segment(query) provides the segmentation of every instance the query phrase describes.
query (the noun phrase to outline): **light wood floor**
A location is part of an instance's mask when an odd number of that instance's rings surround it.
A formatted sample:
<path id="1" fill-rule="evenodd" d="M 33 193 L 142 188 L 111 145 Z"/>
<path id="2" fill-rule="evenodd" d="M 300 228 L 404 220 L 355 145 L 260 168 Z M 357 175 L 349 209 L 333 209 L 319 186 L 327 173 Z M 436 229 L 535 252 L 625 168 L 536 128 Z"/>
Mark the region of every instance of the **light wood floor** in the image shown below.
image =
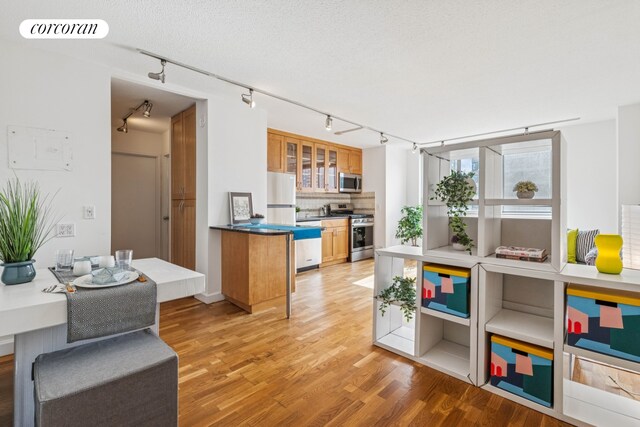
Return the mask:
<path id="1" fill-rule="evenodd" d="M 297 291 L 293 299 L 293 318 L 287 322 L 282 311 L 274 309 L 260 314 L 249 315 L 227 302 L 206 305 L 190 298 L 163 304 L 161 308 L 161 337 L 178 352 L 180 359 L 179 397 L 181 426 L 236 425 L 264 426 L 349 425 L 376 426 L 394 425 L 437 426 L 475 425 L 554 426 L 563 424 L 554 419 L 371 345 L 372 289 L 352 284 L 372 282 L 365 279 L 373 274 L 373 262 L 369 260 L 353 264 L 342 264 L 303 274 L 297 277 Z M 12 357 L 0 358 L 0 426 L 12 425 Z"/>

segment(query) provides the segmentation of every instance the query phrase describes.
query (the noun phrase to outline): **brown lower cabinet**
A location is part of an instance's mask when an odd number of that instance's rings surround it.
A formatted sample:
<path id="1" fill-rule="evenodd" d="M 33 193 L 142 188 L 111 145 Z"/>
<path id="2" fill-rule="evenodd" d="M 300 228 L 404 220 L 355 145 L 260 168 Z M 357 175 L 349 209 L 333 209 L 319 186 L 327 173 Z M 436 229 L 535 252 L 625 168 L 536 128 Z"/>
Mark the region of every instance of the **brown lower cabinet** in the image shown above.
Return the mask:
<path id="1" fill-rule="evenodd" d="M 286 240 L 291 239 L 291 235 L 262 235 L 223 230 L 221 234 L 221 266 L 222 292 L 229 301 L 250 313 L 263 310 L 276 305 L 281 305 L 285 302 L 286 294 Z M 295 242 L 291 241 L 290 263 L 291 285 L 292 292 L 295 292 Z"/>
<path id="2" fill-rule="evenodd" d="M 326 220 L 322 221 L 322 225 L 325 229 L 322 233 L 322 264 L 323 266 L 346 262 L 349 254 L 349 232 L 348 219 L 335 219 L 331 220 Z"/>
<path id="3" fill-rule="evenodd" d="M 195 231 L 196 209 L 196 200 L 172 200 L 171 227 L 171 258 L 173 263 L 189 269 L 195 269 Z"/>

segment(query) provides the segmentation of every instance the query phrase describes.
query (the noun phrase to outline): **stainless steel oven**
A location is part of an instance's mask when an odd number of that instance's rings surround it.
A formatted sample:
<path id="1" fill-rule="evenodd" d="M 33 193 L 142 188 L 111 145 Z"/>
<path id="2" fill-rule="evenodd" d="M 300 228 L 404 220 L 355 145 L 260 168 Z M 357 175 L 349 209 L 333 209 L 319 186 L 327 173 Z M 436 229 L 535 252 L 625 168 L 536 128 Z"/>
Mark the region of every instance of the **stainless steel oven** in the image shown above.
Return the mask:
<path id="1" fill-rule="evenodd" d="M 358 217 L 358 215 L 353 215 L 350 220 L 351 235 L 350 240 L 350 261 L 353 262 L 374 257 L 374 218 L 370 216 Z"/>
<path id="2" fill-rule="evenodd" d="M 340 173 L 339 176 L 339 192 L 344 193 L 360 193 L 362 190 L 362 176 L 354 174 Z"/>

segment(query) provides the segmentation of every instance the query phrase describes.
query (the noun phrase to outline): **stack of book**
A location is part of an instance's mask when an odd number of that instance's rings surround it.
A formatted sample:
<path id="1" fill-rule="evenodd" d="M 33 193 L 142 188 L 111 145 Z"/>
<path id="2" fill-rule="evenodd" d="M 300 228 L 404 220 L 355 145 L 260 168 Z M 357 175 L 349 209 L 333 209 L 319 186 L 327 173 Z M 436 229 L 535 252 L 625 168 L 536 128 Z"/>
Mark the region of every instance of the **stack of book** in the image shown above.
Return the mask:
<path id="1" fill-rule="evenodd" d="M 546 261 L 548 254 L 546 249 L 530 248 L 510 246 L 499 246 L 495 252 L 497 258 L 509 259 L 525 261 L 540 262 Z"/>

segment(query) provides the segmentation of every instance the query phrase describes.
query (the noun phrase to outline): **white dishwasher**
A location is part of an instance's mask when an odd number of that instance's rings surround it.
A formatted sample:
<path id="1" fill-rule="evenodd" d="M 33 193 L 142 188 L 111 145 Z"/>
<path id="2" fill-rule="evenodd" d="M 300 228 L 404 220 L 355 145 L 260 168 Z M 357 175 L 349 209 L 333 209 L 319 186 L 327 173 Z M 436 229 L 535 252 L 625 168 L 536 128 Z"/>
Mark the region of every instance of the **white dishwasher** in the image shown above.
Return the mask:
<path id="1" fill-rule="evenodd" d="M 296 254 L 296 271 L 299 272 L 316 268 L 318 267 L 322 260 L 322 238 L 314 238 L 312 239 L 295 240 Z M 322 221 L 304 221 L 295 224 L 299 226 L 322 227 Z"/>

